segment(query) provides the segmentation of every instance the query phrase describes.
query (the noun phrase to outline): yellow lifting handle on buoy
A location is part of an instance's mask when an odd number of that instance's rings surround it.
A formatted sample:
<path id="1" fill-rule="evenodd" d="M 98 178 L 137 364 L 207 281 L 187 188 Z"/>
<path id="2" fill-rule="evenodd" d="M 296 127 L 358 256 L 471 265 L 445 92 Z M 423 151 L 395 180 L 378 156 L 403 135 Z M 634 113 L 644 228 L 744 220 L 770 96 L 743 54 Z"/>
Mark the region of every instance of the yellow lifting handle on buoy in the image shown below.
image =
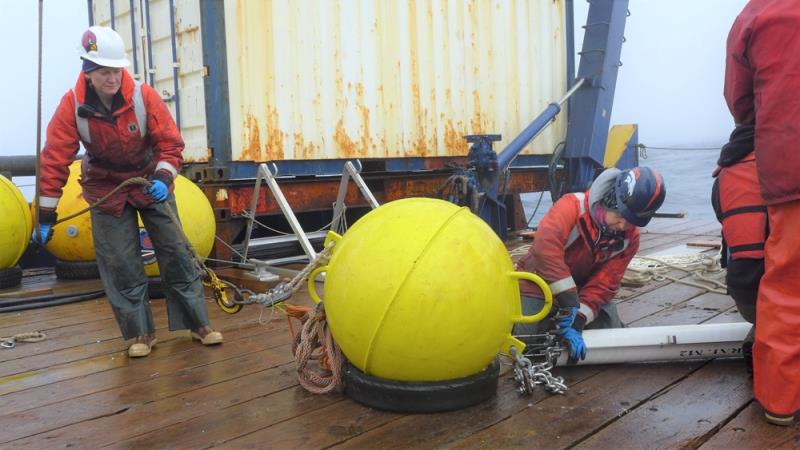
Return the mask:
<path id="1" fill-rule="evenodd" d="M 512 322 L 519 323 L 531 323 L 540 321 L 548 316 L 552 307 L 553 296 L 548 284 L 539 276 L 529 272 L 510 272 L 509 275 L 513 278 L 522 279 L 530 281 L 537 285 L 542 292 L 544 299 L 544 304 L 542 308 L 538 313 L 531 315 L 523 315 L 521 312 L 521 303 L 518 297 L 516 304 L 512 306 L 520 313 L 512 317 Z M 525 348 L 525 343 L 509 334 L 504 347 L 510 352 L 513 347 L 521 355 Z"/>
<path id="2" fill-rule="evenodd" d="M 328 270 L 328 266 L 327 264 L 313 270 L 310 274 L 307 281 L 308 285 L 308 289 L 310 296 L 315 303 L 319 304 L 322 300 L 316 291 L 315 279 L 318 275 Z M 338 243 L 342 238 L 342 236 L 332 231 L 328 231 L 323 245 L 326 249 L 331 242 Z"/>
<path id="3" fill-rule="evenodd" d="M 545 318 L 551 312 L 553 296 L 548 284 L 543 279 L 537 275 L 529 272 L 512 272 L 508 274 L 513 278 L 522 279 L 530 281 L 537 285 L 544 295 L 544 304 L 541 310 L 537 313 L 533 315 L 523 315 L 520 311 L 520 314 L 512 317 L 512 321 L 516 323 L 531 323 L 538 322 Z"/>

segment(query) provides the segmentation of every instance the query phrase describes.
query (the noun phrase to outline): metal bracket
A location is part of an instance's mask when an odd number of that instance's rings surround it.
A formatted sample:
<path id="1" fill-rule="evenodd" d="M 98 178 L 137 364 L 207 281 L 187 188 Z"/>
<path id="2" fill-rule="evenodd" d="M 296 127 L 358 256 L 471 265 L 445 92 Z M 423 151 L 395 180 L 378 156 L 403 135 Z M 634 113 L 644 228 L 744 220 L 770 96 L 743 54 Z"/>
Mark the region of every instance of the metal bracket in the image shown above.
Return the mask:
<path id="1" fill-rule="evenodd" d="M 262 177 L 265 180 L 296 236 L 307 257 L 311 260 L 316 257 L 316 253 L 311 244 L 307 236 L 286 199 L 275 178 L 278 172 L 277 166 L 273 163 L 274 173 L 268 168 L 266 162 L 259 165 L 254 187 L 250 212 L 250 216 L 248 220 L 242 254 L 243 262 L 247 262 L 247 257 L 250 239 L 256 215 L 258 202 L 261 186 Z"/>
<path id="2" fill-rule="evenodd" d="M 344 165 L 336 201 L 333 207 L 333 220 L 330 228 L 341 235 L 345 231 L 343 227 L 345 211 L 345 206 L 344 202 L 347 190 L 349 180 L 352 178 L 369 204 L 372 209 L 378 208 L 379 204 L 359 173 L 363 167 L 359 160 L 355 160 L 358 164 L 358 170 L 351 161 L 347 161 Z"/>

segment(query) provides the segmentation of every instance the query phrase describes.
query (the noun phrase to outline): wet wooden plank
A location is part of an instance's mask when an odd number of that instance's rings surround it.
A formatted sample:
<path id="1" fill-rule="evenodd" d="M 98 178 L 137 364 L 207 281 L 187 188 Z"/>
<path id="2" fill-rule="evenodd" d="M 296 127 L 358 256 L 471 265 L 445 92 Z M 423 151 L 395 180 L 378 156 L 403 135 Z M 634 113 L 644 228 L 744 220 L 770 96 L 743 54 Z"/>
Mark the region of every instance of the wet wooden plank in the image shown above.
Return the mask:
<path id="1" fill-rule="evenodd" d="M 262 449 L 268 446 L 274 448 L 291 448 L 306 449 L 325 448 L 345 441 L 398 418 L 403 415 L 365 407 L 350 400 L 346 399 L 330 405 L 248 433 L 240 437 L 223 442 L 217 442 L 221 448 L 254 449 Z M 142 445 L 129 448 L 147 448 Z M 156 442 L 137 442 L 141 444 L 155 443 Z"/>
<path id="2" fill-rule="evenodd" d="M 686 377 L 700 365 L 696 364 L 683 364 L 622 366 L 608 367 L 595 376 L 573 385 L 565 396 L 552 396 L 539 403 L 524 410 L 510 418 L 461 440 L 452 447 L 463 449 L 518 448 L 569 448 L 646 402 L 666 387 Z M 617 441 L 615 445 L 601 448 L 632 448 Z"/>
<path id="3" fill-rule="evenodd" d="M 74 317 L 78 320 L 85 319 L 91 320 L 92 317 L 111 314 L 107 299 L 103 298 L 101 299 L 84 301 L 62 305 L 5 313 L 0 313 L 0 326 L 4 327 L 19 326 L 21 325 L 28 326 L 32 329 L 36 329 L 38 323 L 42 321 L 46 321 L 58 318 Z"/>
<path id="4" fill-rule="evenodd" d="M 54 352 L 30 356 L 7 362 L 0 366 L 4 375 L 0 380 L 0 392 L 6 393 L 76 377 L 117 367 L 120 363 L 115 357 L 122 357 L 127 360 L 125 356 L 129 343 L 118 337 L 117 338 L 88 346 L 80 346 Z M 156 332 L 160 342 L 157 347 L 159 355 L 166 356 L 194 347 L 187 331 L 167 332 L 164 327 Z M 216 322 L 217 327 L 224 334 L 230 330 L 236 330 L 247 324 L 232 318 L 229 323 L 220 318 Z M 256 323 L 257 319 L 251 319 L 251 323 Z"/>
<path id="5" fill-rule="evenodd" d="M 696 324 L 705 322 L 714 317 L 731 307 L 733 301 L 729 296 L 720 294 L 706 292 L 692 298 L 687 301 L 672 305 L 656 313 L 631 322 L 629 326 L 640 327 L 666 325 Z"/>
<path id="6" fill-rule="evenodd" d="M 222 446 L 219 448 L 247 448 L 243 445 L 227 445 L 228 442 L 262 428 L 323 409 L 331 405 L 340 405 L 350 401 L 337 394 L 319 395 L 310 394 L 299 386 L 288 386 L 294 379 L 292 370 L 286 367 L 279 378 L 287 385 L 277 390 L 277 383 L 272 392 L 237 403 L 210 410 L 187 421 L 157 429 L 153 428 L 146 433 L 113 443 L 115 448 L 126 449 L 169 448 L 208 448 L 212 446 Z M 274 445 L 272 436 L 270 436 L 256 443 L 253 448 L 290 448 Z M 315 425 L 309 431 L 315 434 L 321 433 L 320 427 Z M 277 381 L 278 377 L 273 377 L 273 382 Z M 313 448 L 300 446 L 296 448 Z"/>
<path id="7" fill-rule="evenodd" d="M 27 372 L 63 364 L 83 359 L 87 359 L 124 351 L 131 343 L 122 339 L 117 328 L 115 336 L 109 327 L 108 335 L 113 337 L 105 339 L 91 339 L 95 334 L 89 335 L 89 340 L 86 344 L 69 346 L 63 343 L 58 347 L 49 351 L 36 351 L 36 344 L 21 344 L 16 348 L 8 351 L 10 356 L 16 356 L 16 359 L 9 359 L 0 366 L 0 376 L 6 376 L 23 372 Z M 187 337 L 188 333 L 184 331 L 172 333 L 167 332 L 167 321 L 163 302 L 158 302 L 162 305 L 153 305 L 153 312 L 156 329 L 156 334 L 162 344 L 171 339 Z M 230 322 L 231 326 L 243 325 L 249 322 L 244 315 L 233 316 L 210 310 L 210 319 L 213 326 L 218 327 L 222 330 L 229 329 L 225 322 Z M 48 334 L 48 340 L 58 339 L 63 332 L 53 333 L 49 330 L 45 330 Z M 108 320 L 110 309 L 106 316 L 97 316 L 95 320 Z M 250 322 L 259 320 L 251 317 Z"/>
<path id="8" fill-rule="evenodd" d="M 40 342 L 21 344 L 15 348 L 0 353 L 0 362 L 41 354 L 68 348 L 75 347 L 112 339 L 119 337 L 120 332 L 115 320 L 109 316 L 104 319 L 48 330 L 46 340 Z M 161 320 L 160 327 L 164 327 L 165 321 Z"/>
<path id="9" fill-rule="evenodd" d="M 673 283 L 658 288 L 646 294 L 632 298 L 624 302 L 618 303 L 617 307 L 620 317 L 624 323 L 628 324 L 647 316 L 654 314 L 664 309 L 686 301 L 700 294 L 704 291 L 695 287 Z"/>
<path id="10" fill-rule="evenodd" d="M 134 383 L 148 380 L 155 375 L 164 376 L 203 365 L 208 365 L 243 355 L 286 344 L 287 328 L 267 330 L 257 325 L 249 328 L 225 330 L 225 343 L 212 351 L 199 351 L 198 344 L 186 339 L 173 340 L 163 344 L 159 344 L 148 358 L 147 365 L 132 361 L 122 352 L 97 358 L 98 361 L 85 360 L 61 367 L 54 367 L 40 373 L 26 374 L 19 384 L 29 388 L 0 396 L 0 410 L 5 414 L 35 408 Z M 44 379 L 36 379 L 40 374 L 44 374 Z"/>
<path id="11" fill-rule="evenodd" d="M 764 410 L 756 401 L 752 401 L 730 421 L 724 424 L 720 431 L 713 435 L 698 448 L 702 450 L 725 450 L 745 448 L 780 449 L 795 449 L 800 448 L 800 426 L 796 425 L 792 427 L 780 427 L 767 423 L 764 419 Z"/>
<path id="12" fill-rule="evenodd" d="M 420 414 L 408 415 L 389 422 L 385 425 L 363 433 L 340 444 L 335 448 L 378 448 L 382 449 L 407 448 L 427 448 L 442 447 L 447 443 L 466 438 L 496 423 L 501 422 L 542 401 L 549 399 L 551 395 L 539 389 L 530 396 L 521 396 L 516 390 L 516 383 L 509 374 L 500 380 L 496 397 L 476 406 L 443 414 Z M 568 386 L 574 385 L 599 373 L 601 369 L 587 366 L 558 371 L 558 375 L 563 375 Z"/>
<path id="13" fill-rule="evenodd" d="M 714 360 L 680 382 L 668 387 L 617 420 L 583 440 L 576 448 L 619 448 L 622 442 L 629 448 L 695 448 L 715 433 L 720 424 L 735 416 L 737 412 L 750 402 L 752 395 L 749 376 L 736 366 L 736 361 Z"/>
<path id="14" fill-rule="evenodd" d="M 287 345 L 220 361 L 213 365 L 204 365 L 121 387 L 0 417 L 5 426 L 0 431 L 0 442 L 7 448 L 49 448 L 56 442 L 80 448 L 95 448 L 205 414 L 214 409 L 234 405 L 284 389 L 296 383 L 291 370 L 286 370 L 286 365 L 292 358 Z"/>

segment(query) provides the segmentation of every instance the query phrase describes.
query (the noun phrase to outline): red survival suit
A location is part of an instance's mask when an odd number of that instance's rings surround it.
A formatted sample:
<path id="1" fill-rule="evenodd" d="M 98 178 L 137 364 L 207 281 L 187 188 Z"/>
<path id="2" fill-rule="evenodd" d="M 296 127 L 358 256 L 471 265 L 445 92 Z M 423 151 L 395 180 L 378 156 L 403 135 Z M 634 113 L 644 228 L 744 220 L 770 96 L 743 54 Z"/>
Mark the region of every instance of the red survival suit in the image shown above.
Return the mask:
<path id="1" fill-rule="evenodd" d="M 538 274 L 549 284 L 554 296 L 567 291 L 577 289 L 580 302 L 580 314 L 584 316 L 587 324 L 594 320 L 600 307 L 610 303 L 619 289 L 624 272 L 639 248 L 639 230 L 634 226 L 610 240 L 604 237 L 591 217 L 590 199 L 602 198 L 602 194 L 590 192 L 566 194 L 556 202 L 540 222 L 531 250 L 517 262 L 517 269 Z M 541 297 L 541 292 L 532 282 L 520 281 L 520 290 L 523 295 Z M 619 171 L 606 170 L 593 185 L 592 189 L 602 182 L 601 177 L 613 180 Z"/>
<path id="2" fill-rule="evenodd" d="M 757 306 L 758 323 L 753 351 L 754 379 L 754 395 L 765 409 L 773 414 L 790 415 L 800 410 L 800 276 L 800 233 L 796 232 L 800 219 L 800 96 L 800 19 L 800 0 L 751 0 L 735 20 L 728 37 L 724 96 L 736 124 L 755 124 L 755 149 L 761 194 L 768 207 L 769 235 L 765 245 L 765 273 L 760 282 Z"/>
<path id="3" fill-rule="evenodd" d="M 115 122 L 103 120 L 88 120 L 88 129 L 91 142 L 83 142 L 88 154 L 83 160 L 81 182 L 85 199 L 92 204 L 126 179 L 138 176 L 148 177 L 158 170 L 168 172 L 173 179 L 182 163 L 182 154 L 184 143 L 167 107 L 153 88 L 144 84 L 140 85 L 141 97 L 146 113 L 146 133 L 142 134 L 134 107 L 134 95 L 136 83 L 128 72 L 123 70 L 120 90 L 114 101 L 124 103 L 114 111 Z M 81 72 L 74 88 L 63 96 L 47 129 L 47 140 L 40 159 L 41 176 L 40 187 L 41 193 L 40 202 L 42 207 L 55 209 L 69 174 L 69 166 L 75 159 L 81 139 L 78 129 L 77 107 L 87 102 L 87 95 L 97 96 L 87 86 L 85 74 Z M 142 187 L 134 185 L 117 193 L 98 208 L 118 217 L 127 202 L 138 208 L 152 203 L 152 199 L 144 193 Z M 154 148 L 153 141 L 158 143 Z"/>

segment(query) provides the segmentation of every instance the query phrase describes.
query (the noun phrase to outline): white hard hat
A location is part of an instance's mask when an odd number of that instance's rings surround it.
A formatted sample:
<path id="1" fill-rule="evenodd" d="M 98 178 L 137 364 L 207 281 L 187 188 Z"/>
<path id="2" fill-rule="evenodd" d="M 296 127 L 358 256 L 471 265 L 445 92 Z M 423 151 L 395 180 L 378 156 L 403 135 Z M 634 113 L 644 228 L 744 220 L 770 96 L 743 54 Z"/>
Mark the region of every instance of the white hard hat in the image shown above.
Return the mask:
<path id="1" fill-rule="evenodd" d="M 98 26 L 92 26 L 83 34 L 79 51 L 81 58 L 92 62 L 100 66 L 118 68 L 126 67 L 130 65 L 126 55 L 124 42 L 119 34 L 111 28 Z"/>

